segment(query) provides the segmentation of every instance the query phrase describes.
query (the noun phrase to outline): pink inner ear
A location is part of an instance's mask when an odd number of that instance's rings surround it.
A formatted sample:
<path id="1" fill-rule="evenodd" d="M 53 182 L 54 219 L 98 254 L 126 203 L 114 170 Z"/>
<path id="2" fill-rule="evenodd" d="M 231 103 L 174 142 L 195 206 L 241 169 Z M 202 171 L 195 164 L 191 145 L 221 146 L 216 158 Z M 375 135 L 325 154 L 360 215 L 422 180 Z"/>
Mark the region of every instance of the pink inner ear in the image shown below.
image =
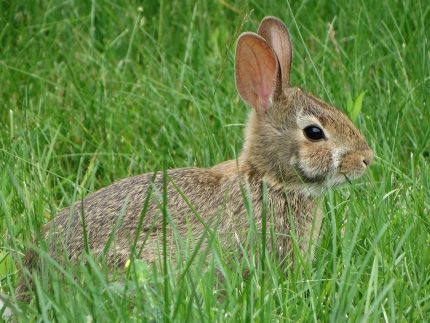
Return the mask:
<path id="1" fill-rule="evenodd" d="M 273 51 L 262 38 L 255 34 L 248 33 L 241 36 L 238 42 L 236 53 L 236 83 L 238 91 L 242 98 L 256 110 L 263 109 L 267 109 L 271 107 L 275 86 L 277 71 L 277 61 Z"/>

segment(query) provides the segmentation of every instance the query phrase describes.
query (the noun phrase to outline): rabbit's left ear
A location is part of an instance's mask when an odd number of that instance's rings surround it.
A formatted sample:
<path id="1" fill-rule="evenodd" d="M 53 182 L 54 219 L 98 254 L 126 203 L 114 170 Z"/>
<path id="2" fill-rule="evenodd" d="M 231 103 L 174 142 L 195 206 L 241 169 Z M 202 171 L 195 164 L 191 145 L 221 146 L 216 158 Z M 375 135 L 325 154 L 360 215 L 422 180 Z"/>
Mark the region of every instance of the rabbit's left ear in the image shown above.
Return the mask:
<path id="1" fill-rule="evenodd" d="M 278 61 L 273 50 L 262 37 L 254 33 L 247 32 L 242 34 L 238 40 L 236 49 L 235 68 L 236 86 L 241 98 L 258 112 L 262 112 L 272 107 L 274 99 L 279 91 L 278 81 L 279 69 Z"/>
<path id="2" fill-rule="evenodd" d="M 269 45 L 274 51 L 278 59 L 281 71 L 282 85 L 283 90 L 289 86 L 290 75 L 292 56 L 292 48 L 290 40 L 290 36 L 287 28 L 282 21 L 275 17 L 269 16 L 264 18 L 261 22 L 258 30 L 258 34 L 263 38 L 264 38 Z"/>

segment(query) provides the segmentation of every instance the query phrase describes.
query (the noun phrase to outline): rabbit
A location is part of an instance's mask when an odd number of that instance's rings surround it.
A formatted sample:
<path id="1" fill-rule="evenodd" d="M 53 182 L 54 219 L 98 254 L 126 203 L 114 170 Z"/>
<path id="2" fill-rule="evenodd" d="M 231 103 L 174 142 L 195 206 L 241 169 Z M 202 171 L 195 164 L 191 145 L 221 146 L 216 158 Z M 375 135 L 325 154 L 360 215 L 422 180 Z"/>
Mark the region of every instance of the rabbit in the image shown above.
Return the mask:
<path id="1" fill-rule="evenodd" d="M 163 224 L 163 202 L 168 210 L 166 249 L 167 257 L 174 258 L 177 251 L 177 238 L 189 239 L 191 246 L 197 246 L 201 238 L 203 242 L 200 248 L 204 248 L 207 244 L 204 233 L 217 231 L 220 248 L 228 249 L 245 241 L 249 226 L 247 207 L 244 202 L 244 191 L 251 202 L 257 230 L 262 229 L 263 189 L 267 200 L 267 225 L 271 225 L 276 236 L 267 239 L 267 246 L 281 259 L 288 259 L 292 246 L 291 231 L 297 239 L 301 252 L 305 253 L 310 243 L 315 242 L 319 233 L 323 214 L 318 202 L 323 192 L 329 188 L 361 176 L 372 162 L 373 152 L 360 132 L 344 114 L 315 96 L 299 88 L 290 86 L 292 50 L 288 29 L 280 19 L 269 16 L 262 20 L 257 33 L 249 32 L 242 33 L 237 41 L 235 59 L 235 80 L 238 93 L 251 110 L 246 127 L 244 144 L 238 159 L 226 161 L 211 168 L 185 168 L 169 170 L 165 172 L 143 174 L 121 180 L 97 191 L 75 204 L 60 211 L 52 221 L 45 225 L 43 230 L 49 246 L 49 253 L 56 258 L 65 248 L 70 259 L 76 262 L 87 247 L 94 256 L 104 254 L 106 244 L 112 235 L 112 243 L 105 255 L 108 263 L 114 266 L 124 266 L 132 253 L 132 245 L 136 241 L 136 250 L 142 250 L 138 257 L 149 263 L 157 262 L 162 254 Z M 36 263 L 36 253 L 29 251 L 24 262 L 29 269 Z M 26 291 L 27 285 L 24 279 L 19 285 L 19 290 Z M 163 189 L 167 200 L 163 200 Z"/>

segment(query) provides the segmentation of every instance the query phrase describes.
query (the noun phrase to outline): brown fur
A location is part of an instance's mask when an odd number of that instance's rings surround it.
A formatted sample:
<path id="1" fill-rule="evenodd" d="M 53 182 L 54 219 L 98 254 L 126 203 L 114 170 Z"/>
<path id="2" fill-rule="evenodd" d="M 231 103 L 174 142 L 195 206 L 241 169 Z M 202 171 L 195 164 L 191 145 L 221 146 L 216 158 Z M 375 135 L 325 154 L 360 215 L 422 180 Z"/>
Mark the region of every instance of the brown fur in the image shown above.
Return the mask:
<path id="1" fill-rule="evenodd" d="M 229 160 L 209 169 L 189 168 L 168 170 L 166 187 L 168 217 L 167 236 L 167 251 L 170 257 L 175 256 L 178 241 L 187 240 L 193 249 L 204 234 L 215 230 L 219 237 L 218 242 L 222 249 L 234 248 L 245 241 L 250 226 L 243 191 L 247 193 L 252 203 L 253 213 L 257 230 L 261 232 L 263 204 L 263 180 L 267 183 L 268 226 L 275 232 L 275 239 L 267 238 L 267 246 L 282 260 L 288 259 L 291 248 L 291 233 L 298 237 L 299 248 L 305 253 L 311 240 L 315 241 L 319 232 L 323 214 L 317 205 L 317 198 L 325 188 L 344 182 L 345 177 L 358 177 L 371 162 L 372 153 L 365 140 L 352 123 L 339 111 L 311 95 L 288 85 L 291 56 L 291 46 L 285 26 L 277 18 L 269 17 L 263 20 L 260 28 L 262 37 L 252 33 L 243 34 L 239 39 L 236 60 L 236 77 L 238 90 L 243 99 L 253 107 L 247 126 L 244 147 L 238 160 Z M 82 201 L 61 211 L 45 228 L 45 234 L 49 242 L 50 254 L 55 257 L 65 249 L 71 260 L 77 260 L 85 249 L 82 217 L 85 221 L 90 253 L 101 255 L 112 232 L 116 230 L 110 250 L 105 254 L 112 265 L 123 266 L 129 258 L 136 237 L 137 249 L 142 248 L 141 258 L 148 262 L 155 262 L 160 258 L 162 246 L 163 211 L 163 174 L 146 173 L 119 181 L 90 195 Z M 318 124 L 327 135 L 326 140 L 312 141 L 305 137 L 303 128 L 314 123 Z M 29 267 L 35 261 L 32 253 L 28 255 L 26 262 Z M 150 192 L 146 213 L 141 213 Z M 282 60 L 276 58 L 281 55 L 283 49 L 287 51 Z M 203 239 L 202 250 L 207 244 L 207 239 Z M 139 230 L 141 214 L 144 219 Z"/>

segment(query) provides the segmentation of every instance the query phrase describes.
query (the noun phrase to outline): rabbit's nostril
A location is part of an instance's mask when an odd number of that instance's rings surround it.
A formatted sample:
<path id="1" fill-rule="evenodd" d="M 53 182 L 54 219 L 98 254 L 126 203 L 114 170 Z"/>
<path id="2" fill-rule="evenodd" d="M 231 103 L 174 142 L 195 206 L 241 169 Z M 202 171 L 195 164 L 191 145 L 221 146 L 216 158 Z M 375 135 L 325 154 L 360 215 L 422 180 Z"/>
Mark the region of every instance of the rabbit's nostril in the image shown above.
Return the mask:
<path id="1" fill-rule="evenodd" d="M 366 158 L 363 158 L 362 161 L 366 167 L 370 164 L 370 160 Z"/>
<path id="2" fill-rule="evenodd" d="M 365 168 L 369 166 L 372 162 L 373 158 L 373 152 L 369 150 L 370 151 L 365 151 L 361 153 L 361 160 L 364 165 Z"/>

